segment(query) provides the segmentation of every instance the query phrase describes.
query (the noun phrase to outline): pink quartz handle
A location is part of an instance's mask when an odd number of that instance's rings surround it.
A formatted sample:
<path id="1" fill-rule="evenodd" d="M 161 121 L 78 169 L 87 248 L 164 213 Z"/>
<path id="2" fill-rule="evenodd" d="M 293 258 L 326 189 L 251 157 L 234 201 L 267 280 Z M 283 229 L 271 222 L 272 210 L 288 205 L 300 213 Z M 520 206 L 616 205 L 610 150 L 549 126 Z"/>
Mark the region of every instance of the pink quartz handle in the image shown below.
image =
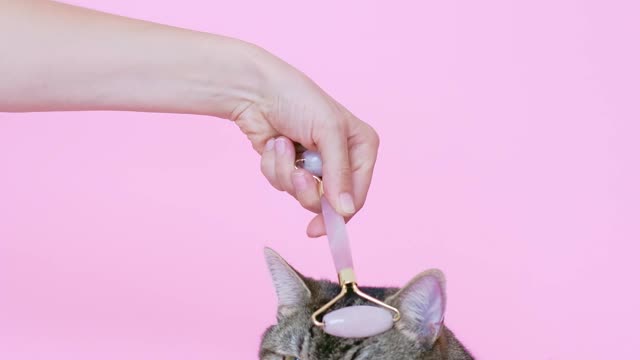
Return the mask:
<path id="1" fill-rule="evenodd" d="M 350 268 L 353 268 L 353 262 L 350 247 L 349 239 L 346 230 L 345 219 L 332 208 L 325 196 L 321 196 L 321 204 L 325 227 L 329 244 L 333 258 L 334 264 L 338 273 L 342 270 Z"/>
<path id="2" fill-rule="evenodd" d="M 321 198 L 321 207 L 328 239 L 335 266 L 338 273 L 343 269 L 353 268 L 353 264 L 349 241 L 344 218 L 334 210 L 324 195 Z M 302 155 L 304 162 L 303 167 L 317 177 L 322 177 L 322 162 L 319 153 L 311 151 L 305 151 Z"/>

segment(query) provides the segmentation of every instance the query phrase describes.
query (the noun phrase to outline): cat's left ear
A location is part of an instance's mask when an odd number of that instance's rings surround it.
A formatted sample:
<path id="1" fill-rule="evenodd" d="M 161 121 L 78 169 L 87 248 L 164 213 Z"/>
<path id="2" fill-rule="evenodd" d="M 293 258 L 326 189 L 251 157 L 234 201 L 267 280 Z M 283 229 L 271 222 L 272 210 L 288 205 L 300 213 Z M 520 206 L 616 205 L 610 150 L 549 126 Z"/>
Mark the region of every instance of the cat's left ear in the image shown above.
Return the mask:
<path id="1" fill-rule="evenodd" d="M 280 255 L 270 248 L 265 248 L 264 251 L 265 258 L 269 269 L 276 292 L 278 300 L 278 316 L 284 316 L 288 315 L 310 301 L 311 293 L 309 289 L 298 272 L 289 265 Z"/>
<path id="2" fill-rule="evenodd" d="M 445 279 L 443 273 L 439 270 L 434 269 L 423 272 L 415 277 L 403 288 L 389 298 L 387 302 L 397 307 L 402 315 L 396 326 L 400 331 L 411 338 L 418 340 L 429 347 L 433 345 L 438 338 L 443 327 L 445 308 L 446 304 L 445 287 Z"/>

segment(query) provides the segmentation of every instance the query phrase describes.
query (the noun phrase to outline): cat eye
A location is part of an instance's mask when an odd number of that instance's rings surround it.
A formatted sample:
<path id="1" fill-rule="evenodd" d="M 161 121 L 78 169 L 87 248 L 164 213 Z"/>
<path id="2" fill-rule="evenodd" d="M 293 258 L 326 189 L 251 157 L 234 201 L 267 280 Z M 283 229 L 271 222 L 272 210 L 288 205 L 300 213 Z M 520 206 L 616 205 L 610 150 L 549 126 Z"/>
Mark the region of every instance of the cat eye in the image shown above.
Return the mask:
<path id="1" fill-rule="evenodd" d="M 283 360 L 300 360 L 297 357 L 293 356 L 283 356 Z"/>

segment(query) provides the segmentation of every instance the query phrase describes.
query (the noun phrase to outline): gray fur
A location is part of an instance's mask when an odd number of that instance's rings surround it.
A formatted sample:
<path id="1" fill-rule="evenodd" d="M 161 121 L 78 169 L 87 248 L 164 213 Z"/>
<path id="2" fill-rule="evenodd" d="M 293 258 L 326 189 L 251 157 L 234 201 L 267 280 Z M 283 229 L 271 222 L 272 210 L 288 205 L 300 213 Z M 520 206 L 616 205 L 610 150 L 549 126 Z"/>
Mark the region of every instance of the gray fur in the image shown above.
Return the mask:
<path id="1" fill-rule="evenodd" d="M 311 321 L 311 314 L 339 293 L 340 289 L 338 284 L 324 280 L 316 280 L 304 277 L 290 266 L 273 250 L 265 248 L 265 256 L 279 297 L 278 322 L 266 330 L 263 336 L 259 355 L 261 360 L 286 360 L 290 359 L 311 360 L 458 360 L 474 359 L 449 329 L 440 322 L 425 327 L 414 321 L 412 314 L 406 314 L 391 330 L 379 335 L 363 339 L 348 339 L 331 336 L 314 326 Z M 414 284 L 427 276 L 442 282 L 442 311 L 444 311 L 444 278 L 440 270 L 430 270 L 417 276 L 405 288 L 371 287 L 360 287 L 365 293 L 401 309 L 405 306 L 405 296 Z M 357 296 L 351 295 L 336 304 L 332 309 L 368 303 Z M 291 307 L 292 299 L 296 299 L 297 305 Z"/>

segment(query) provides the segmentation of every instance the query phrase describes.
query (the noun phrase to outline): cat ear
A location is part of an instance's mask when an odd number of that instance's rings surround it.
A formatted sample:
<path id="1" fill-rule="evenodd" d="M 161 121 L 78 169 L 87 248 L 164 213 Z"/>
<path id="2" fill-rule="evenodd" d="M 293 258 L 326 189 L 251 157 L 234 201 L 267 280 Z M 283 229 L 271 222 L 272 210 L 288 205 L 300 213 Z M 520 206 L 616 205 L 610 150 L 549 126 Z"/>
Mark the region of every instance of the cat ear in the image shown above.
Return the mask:
<path id="1" fill-rule="evenodd" d="M 395 326 L 406 335 L 427 345 L 432 346 L 438 338 L 443 327 L 446 300 L 445 291 L 445 279 L 443 273 L 439 270 L 434 269 L 423 272 L 415 277 L 403 288 L 388 299 L 389 303 L 393 304 L 398 307 L 401 314 L 401 318 Z"/>
<path id="2" fill-rule="evenodd" d="M 286 316 L 310 300 L 311 296 L 311 292 L 297 271 L 290 266 L 280 255 L 270 248 L 265 248 L 264 251 L 265 258 L 269 269 L 276 292 L 278 300 L 278 314 Z"/>

